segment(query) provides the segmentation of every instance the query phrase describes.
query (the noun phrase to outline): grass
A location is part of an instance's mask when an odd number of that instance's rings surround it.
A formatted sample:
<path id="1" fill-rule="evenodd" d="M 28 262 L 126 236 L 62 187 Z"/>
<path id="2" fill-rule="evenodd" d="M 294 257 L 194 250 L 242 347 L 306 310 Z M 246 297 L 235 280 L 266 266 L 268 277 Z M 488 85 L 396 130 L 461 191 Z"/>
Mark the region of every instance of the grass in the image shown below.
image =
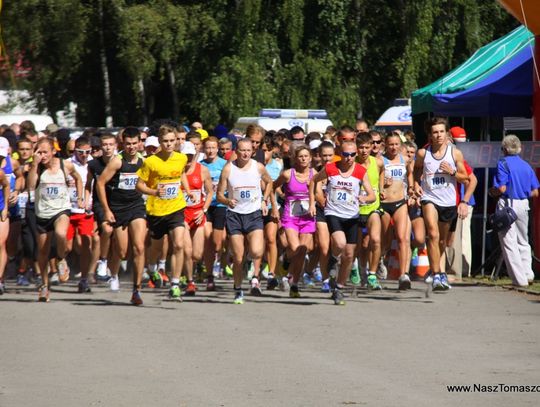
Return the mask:
<path id="1" fill-rule="evenodd" d="M 491 280 L 489 275 L 484 277 L 478 276 L 479 277 L 464 278 L 463 281 L 465 283 L 469 283 L 473 284 L 476 283 L 495 286 L 512 286 L 512 282 L 510 278 L 506 276 L 495 280 Z M 540 280 L 535 280 L 532 285 L 531 285 L 525 290 L 540 294 Z"/>

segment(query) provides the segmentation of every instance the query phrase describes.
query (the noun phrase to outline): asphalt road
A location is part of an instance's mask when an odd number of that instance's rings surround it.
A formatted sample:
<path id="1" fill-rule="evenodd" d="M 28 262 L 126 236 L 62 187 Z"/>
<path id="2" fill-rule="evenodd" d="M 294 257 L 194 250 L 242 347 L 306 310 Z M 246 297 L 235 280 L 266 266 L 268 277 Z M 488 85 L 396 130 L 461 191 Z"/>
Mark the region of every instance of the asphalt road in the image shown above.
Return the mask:
<path id="1" fill-rule="evenodd" d="M 220 290 L 213 293 L 200 292 L 180 303 L 166 301 L 166 290 L 147 290 L 143 293 L 144 305 L 138 308 L 129 305 L 130 291 L 127 282 L 120 293 L 111 293 L 106 286 L 95 288 L 92 294 L 77 294 L 73 283 L 55 288 L 48 304 L 36 303 L 37 293 L 30 289 L 17 291 L 11 283 L 7 293 L 0 297 L 0 329 L 3 348 L 0 354 L 0 406 L 56 406 L 345 406 L 349 405 L 372 406 L 540 406 L 540 393 L 499 392 L 449 393 L 447 385 L 540 385 L 540 298 L 489 287 L 454 287 L 450 292 L 425 298 L 423 284 L 414 282 L 412 291 L 397 293 L 394 283 L 386 283 L 387 290 L 377 293 L 360 292 L 356 299 L 348 295 L 346 306 L 333 306 L 327 295 L 314 290 L 304 291 L 301 299 L 291 300 L 285 292 L 272 292 L 260 298 L 247 297 L 245 305 L 233 305 L 230 282 L 220 282 Z"/>

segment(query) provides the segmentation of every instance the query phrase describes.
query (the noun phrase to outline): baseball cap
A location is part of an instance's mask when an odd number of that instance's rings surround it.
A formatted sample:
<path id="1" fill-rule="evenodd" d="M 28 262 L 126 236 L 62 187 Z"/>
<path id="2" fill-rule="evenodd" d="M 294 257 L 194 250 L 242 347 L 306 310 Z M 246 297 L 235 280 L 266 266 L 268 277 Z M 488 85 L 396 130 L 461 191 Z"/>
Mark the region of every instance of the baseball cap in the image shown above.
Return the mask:
<path id="1" fill-rule="evenodd" d="M 4 137 L 0 137 L 0 156 L 7 157 L 9 152 L 9 148 L 10 146 L 8 140 Z"/>
<path id="2" fill-rule="evenodd" d="M 159 142 L 158 137 L 154 136 L 148 136 L 145 142 L 145 147 L 159 147 Z"/>
<path id="3" fill-rule="evenodd" d="M 194 155 L 197 153 L 195 147 L 193 143 L 189 141 L 187 141 L 182 145 L 182 149 L 181 152 L 187 155 L 188 154 Z"/>
<path id="4" fill-rule="evenodd" d="M 209 137 L 207 136 L 209 136 L 207 131 L 201 128 L 199 129 L 197 129 L 196 132 L 198 132 L 201 136 L 201 140 L 203 140 L 207 138 Z"/>
<path id="5" fill-rule="evenodd" d="M 464 129 L 460 127 L 456 126 L 450 129 L 450 133 L 455 142 L 465 142 L 467 139 L 466 133 Z"/>
<path id="6" fill-rule="evenodd" d="M 59 130 L 59 126 L 54 123 L 51 123 L 46 126 L 45 130 L 50 134 L 57 132 Z"/>
<path id="7" fill-rule="evenodd" d="M 309 146 L 310 150 L 314 150 L 318 148 L 322 143 L 322 141 L 320 140 L 312 140 L 311 142 L 310 140 Z"/>

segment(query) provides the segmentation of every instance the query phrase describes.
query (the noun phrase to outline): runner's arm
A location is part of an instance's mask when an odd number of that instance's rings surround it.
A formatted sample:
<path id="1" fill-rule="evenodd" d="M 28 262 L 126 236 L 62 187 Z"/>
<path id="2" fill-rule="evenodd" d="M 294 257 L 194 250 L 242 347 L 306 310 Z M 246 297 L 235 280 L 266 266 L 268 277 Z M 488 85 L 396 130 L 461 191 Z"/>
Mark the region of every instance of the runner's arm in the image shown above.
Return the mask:
<path id="1" fill-rule="evenodd" d="M 203 166 L 201 166 L 201 172 L 204 183 L 205 195 L 205 203 L 203 209 L 204 212 L 206 213 L 212 201 L 213 197 L 213 186 L 211 177 L 207 167 Z"/>
<path id="2" fill-rule="evenodd" d="M 367 203 L 371 203 L 375 202 L 376 198 L 375 193 L 371 185 L 367 171 L 366 172 L 362 180 L 362 185 L 367 194 L 366 196 L 359 196 L 359 201 L 364 204 Z"/>
<path id="3" fill-rule="evenodd" d="M 235 203 L 234 199 L 230 199 L 225 196 L 225 192 L 227 187 L 229 172 L 230 174 L 230 165 L 232 164 L 227 163 L 224 167 L 221 174 L 216 193 L 217 200 L 221 203 L 230 207 L 234 207 Z"/>
<path id="4" fill-rule="evenodd" d="M 323 168 L 321 171 L 314 175 L 309 184 L 309 211 L 311 216 L 316 216 L 315 199 L 315 193 L 316 185 L 327 178 L 326 168 Z M 322 195 L 322 190 L 319 185 L 320 192 Z"/>
<path id="5" fill-rule="evenodd" d="M 465 182 L 469 181 L 469 176 L 468 176 L 466 168 L 465 168 L 463 155 L 461 151 L 455 148 L 452 151 L 456 165 L 456 171 L 454 175 L 455 176 L 457 181 L 461 183 L 465 183 Z"/>
<path id="6" fill-rule="evenodd" d="M 10 183 L 3 170 L 1 168 L 0 171 L 0 182 L 2 186 L 4 199 L 4 208 L 2 209 L 0 218 L 3 223 L 4 220 L 5 222 L 8 217 L 8 205 L 10 194 Z"/>
<path id="7" fill-rule="evenodd" d="M 426 151 L 425 149 L 420 149 L 417 153 L 416 159 L 414 163 L 413 180 L 414 178 L 414 189 L 415 193 L 419 198 L 423 193 L 421 186 L 421 178 L 423 174 L 424 159 Z"/>
<path id="8" fill-rule="evenodd" d="M 73 164 L 69 160 L 64 160 L 64 166 L 67 171 L 69 175 L 71 175 L 75 182 L 77 194 L 77 201 L 79 208 L 84 209 L 85 207 L 85 191 L 83 188 L 82 178 L 76 170 Z"/>
<path id="9" fill-rule="evenodd" d="M 105 215 L 107 212 L 111 212 L 108 202 L 106 194 L 105 186 L 112 178 L 121 167 L 121 159 L 118 157 L 113 157 L 106 166 L 101 175 L 97 178 L 96 185 L 95 185 L 98 198 L 103 208 Z M 107 218 L 107 215 L 104 216 Z"/>

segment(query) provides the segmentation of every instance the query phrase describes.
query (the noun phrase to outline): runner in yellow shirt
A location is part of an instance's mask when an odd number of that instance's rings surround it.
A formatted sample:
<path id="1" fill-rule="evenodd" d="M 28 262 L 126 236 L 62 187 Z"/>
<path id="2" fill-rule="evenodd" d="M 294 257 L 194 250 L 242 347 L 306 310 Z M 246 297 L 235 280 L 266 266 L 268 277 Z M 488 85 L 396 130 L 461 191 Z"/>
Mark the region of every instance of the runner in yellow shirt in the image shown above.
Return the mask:
<path id="1" fill-rule="evenodd" d="M 139 177 L 136 187 L 139 192 L 148 195 L 146 206 L 148 227 L 150 231 L 151 245 L 148 255 L 148 273 L 156 288 L 162 287 L 162 279 L 157 270 L 156 262 L 160 253 L 163 236 L 168 235 L 173 248 L 172 263 L 172 283 L 169 293 L 169 298 L 181 301 L 180 278 L 183 265 L 184 211 L 186 205 L 182 188 L 191 196 L 185 170 L 187 159 L 186 155 L 175 151 L 177 131 L 173 126 L 165 125 L 160 127 L 158 134 L 160 149 L 156 154 L 146 159 L 137 173 Z"/>

